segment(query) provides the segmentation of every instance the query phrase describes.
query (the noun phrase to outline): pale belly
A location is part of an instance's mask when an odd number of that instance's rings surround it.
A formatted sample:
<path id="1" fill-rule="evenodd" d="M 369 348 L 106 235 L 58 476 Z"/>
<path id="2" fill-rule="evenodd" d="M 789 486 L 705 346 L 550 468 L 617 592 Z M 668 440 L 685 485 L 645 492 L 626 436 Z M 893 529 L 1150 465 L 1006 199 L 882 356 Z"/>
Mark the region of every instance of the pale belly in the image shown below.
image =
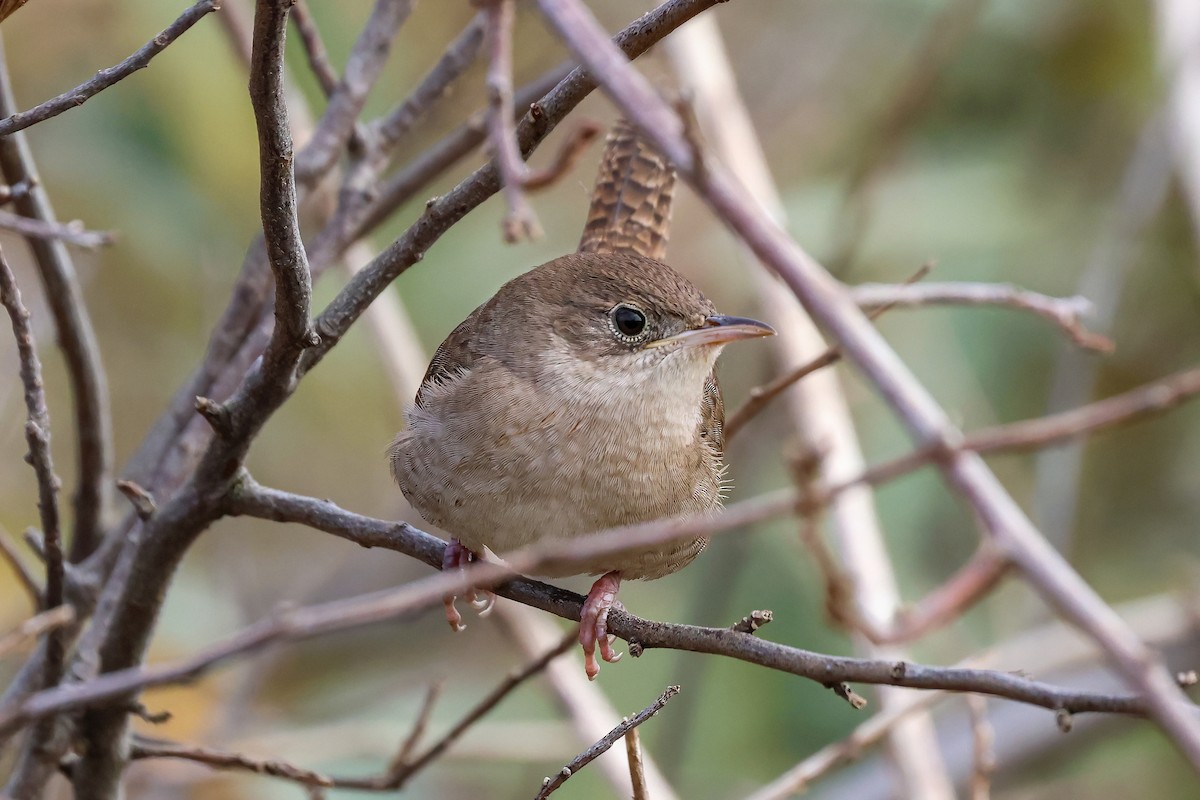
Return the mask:
<path id="1" fill-rule="evenodd" d="M 598 413 L 596 408 L 566 407 L 551 415 L 532 415 L 518 400 L 487 416 L 474 406 L 451 411 L 441 406 L 436 417 L 418 408 L 409 413 L 409 426 L 393 446 L 393 472 L 407 498 L 421 515 L 475 551 L 487 547 L 500 555 L 546 539 L 570 539 L 603 529 L 672 516 L 716 511 L 720 503 L 719 458 L 697 437 L 695 420 L 659 406 L 615 409 L 618 413 Z M 691 538 L 602 558 L 572 569 L 548 570 L 540 574 L 555 575 L 620 571 L 625 578 L 657 578 L 686 566 L 703 548 L 706 540 Z"/>

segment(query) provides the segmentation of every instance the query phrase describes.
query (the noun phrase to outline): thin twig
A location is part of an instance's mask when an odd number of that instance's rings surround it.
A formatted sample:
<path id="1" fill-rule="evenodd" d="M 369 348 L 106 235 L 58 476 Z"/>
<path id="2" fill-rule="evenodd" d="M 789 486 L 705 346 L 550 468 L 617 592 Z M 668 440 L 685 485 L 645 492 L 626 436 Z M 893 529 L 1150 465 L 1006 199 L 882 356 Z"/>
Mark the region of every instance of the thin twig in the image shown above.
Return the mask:
<path id="1" fill-rule="evenodd" d="M 701 162 L 693 150 L 680 119 L 610 41 L 590 11 L 578 0 L 538 0 L 542 11 L 562 39 L 599 80 L 623 113 L 633 120 L 715 211 L 800 298 L 811 315 L 840 343 L 847 355 L 880 392 L 918 442 L 953 450 L 963 436 L 925 387 L 909 371 L 851 300 L 847 292 L 810 256 L 779 227 L 766 217 L 733 177 L 718 163 Z M 982 524 L 1047 603 L 1091 635 L 1120 674 L 1146 699 L 1152 714 L 1195 771 L 1200 772 L 1200 720 L 1159 658 L 1146 647 L 1056 550 L 1051 547 L 979 456 L 958 451 L 939 463 L 950 486 L 969 502 Z"/>
<path id="2" fill-rule="evenodd" d="M 308 63 L 326 99 L 330 99 L 336 92 L 339 81 L 337 73 L 330 61 L 319 30 L 305 0 L 295 0 L 291 14 L 291 18 L 299 34 Z M 352 152 L 364 150 L 367 138 L 364 126 L 356 119 L 349 135 L 348 143 Z"/>
<path id="3" fill-rule="evenodd" d="M 410 731 L 388 765 L 386 775 L 390 777 L 399 774 L 408 767 L 413 753 L 425 735 L 434 708 L 444 688 L 444 682 L 439 680 L 429 686 L 415 720 Z"/>
<path id="4" fill-rule="evenodd" d="M 1115 346 L 1107 336 L 1089 330 L 1082 324 L 1082 318 L 1092 312 L 1092 304 L 1087 298 L 1079 296 L 1059 298 L 1032 292 L 1010 284 L 945 282 L 914 285 L 860 284 L 849 289 L 851 297 L 861 308 L 870 309 L 885 305 L 893 307 L 918 307 L 936 305 L 975 306 L 1001 306 L 1030 312 L 1049 321 L 1061 329 L 1079 347 L 1102 353 L 1111 353 Z"/>
<path id="5" fill-rule="evenodd" d="M 838 362 L 842 356 L 841 349 L 835 345 L 829 347 L 818 356 L 765 384 L 752 388 L 743 404 L 727 416 L 725 427 L 726 439 L 732 439 L 738 431 L 788 388 L 810 374 Z M 883 303 L 868 312 L 867 319 L 874 320 L 894 307 L 895 303 Z M 902 285 L 908 285 L 920 280 L 931 271 L 932 265 L 926 263 Z"/>
<path id="6" fill-rule="evenodd" d="M 54 318 L 58 344 L 65 358 L 73 405 L 77 447 L 77 487 L 73 504 L 74 514 L 69 560 L 77 563 L 91 553 L 100 539 L 102 526 L 109 503 L 113 457 L 112 430 L 107 384 L 98 345 L 71 256 L 61 241 L 30 238 L 28 243 L 37 264 L 47 302 Z M 0 137 L 0 171 L 10 185 L 27 185 L 29 190 L 14 199 L 15 209 L 21 216 L 54 225 L 57 221 L 49 197 L 39 181 L 35 163 L 23 132 Z M 0 115 L 13 113 L 16 109 L 7 66 L 0 48 Z"/>
<path id="7" fill-rule="evenodd" d="M 138 737 L 131 746 L 130 756 L 131 760 L 161 759 L 165 758 L 185 760 L 205 765 L 216 769 L 245 771 L 290 780 L 307 786 L 322 787 L 333 787 L 333 781 L 327 776 L 274 759 L 262 759 L 239 753 L 203 746 L 157 740 L 146 737 Z"/>
<path id="8" fill-rule="evenodd" d="M 971 800 L 990 800 L 991 777 L 996 768 L 996 759 L 994 747 L 995 734 L 987 716 L 987 702 L 985 698 L 977 695 L 967 695 L 966 701 L 970 716 L 973 741 L 973 767 L 969 785 Z"/>
<path id="9" fill-rule="evenodd" d="M 0 121 L 0 137 L 7 136 L 81 105 L 97 94 L 137 71 L 148 66 L 151 60 L 207 14 L 220 8 L 220 0 L 201 0 L 186 10 L 170 25 L 129 57 L 114 66 L 98 71 L 94 77 L 79 86 L 24 112 L 12 113 Z"/>
<path id="10" fill-rule="evenodd" d="M 315 127 L 309 141 L 296 158 L 295 170 L 296 182 L 310 188 L 333 167 L 355 126 L 370 91 L 378 80 L 387 61 L 395 34 L 408 18 L 413 6 L 413 0 L 377 0 L 353 47 L 340 81 L 329 98 L 327 108 Z"/>
<path id="11" fill-rule="evenodd" d="M 1195 368 L 1082 407 L 1044 417 L 986 428 L 966 435 L 955 450 L 983 454 L 1021 451 L 1047 447 L 1055 443 L 1130 423 L 1163 413 L 1200 394 L 1200 368 Z M 825 490 L 835 492 L 846 486 L 862 483 L 878 485 L 904 475 L 930 463 L 937 463 L 954 454 L 936 446 L 930 446 L 875 465 L 859 475 Z"/>
<path id="12" fill-rule="evenodd" d="M 386 116 L 371 124 L 371 129 L 382 152 L 392 151 L 398 143 L 440 98 L 446 96 L 454 82 L 475 62 L 483 41 L 485 25 L 485 15 L 481 13 L 475 15 L 456 38 L 448 45 L 442 55 L 409 96 Z"/>
<path id="13" fill-rule="evenodd" d="M 60 484 L 54 470 L 50 447 L 50 422 L 42 378 L 41 366 L 30 322 L 30 315 L 23 303 L 14 275 L 4 255 L 0 251 L 0 302 L 8 312 L 17 347 L 27 415 L 25 434 L 29 450 L 28 459 L 37 477 L 39 511 L 43 535 L 43 550 L 46 569 L 46 586 L 40 609 L 53 609 L 62 606 L 64 597 L 64 568 L 57 496 Z M 51 632 L 43 672 L 43 688 L 55 687 L 62 676 L 64 647 L 58 632 Z"/>
<path id="14" fill-rule="evenodd" d="M 578 640 L 577 631 L 572 631 L 555 646 L 538 658 L 521 668 L 514 670 L 484 698 L 471 709 L 448 731 L 414 760 L 397 759 L 387 773 L 377 778 L 358 779 L 334 778 L 337 787 L 373 790 L 395 790 L 404 785 L 411 777 L 443 754 L 473 725 L 494 708 L 513 691 L 531 678 L 541 673 L 551 661 L 571 649 Z"/>
<path id="15" fill-rule="evenodd" d="M 554 161 L 545 167 L 529 170 L 524 180 L 524 188 L 531 191 L 543 189 L 553 184 L 572 171 L 582 154 L 602 130 L 600 124 L 590 121 L 584 121 L 572 130 L 555 155 Z"/>
<path id="16" fill-rule="evenodd" d="M 333 95 L 339 80 L 337 73 L 330 61 L 318 28 L 305 0 L 296 0 L 291 11 L 291 18 L 299 34 L 310 68 L 327 99 Z"/>
<path id="17" fill-rule="evenodd" d="M 86 249 L 94 249 L 113 244 L 118 236 L 112 231 L 93 231 L 85 229 L 80 220 L 67 223 L 53 222 L 29 218 L 0 210 L 0 229 L 11 230 L 24 236 L 45 239 L 57 239 L 67 244 Z"/>
<path id="18" fill-rule="evenodd" d="M 632 787 L 632 800 L 649 800 L 642 750 L 638 728 L 634 727 L 629 730 L 624 737 Z"/>
<path id="19" fill-rule="evenodd" d="M 0 637 L 0 658 L 5 656 L 31 639 L 35 639 L 49 632 L 55 631 L 71 623 L 75 618 L 74 609 L 67 605 L 60 605 L 38 614 L 24 621 L 14 630 Z"/>
<path id="20" fill-rule="evenodd" d="M 486 82 L 490 107 L 488 122 L 491 147 L 501 178 L 507 210 L 503 223 L 503 232 L 506 242 L 517 242 L 523 238 L 536 239 L 543 235 L 540 224 L 524 193 L 524 185 L 529 171 L 519 149 L 513 124 L 512 55 L 515 0 L 482 0 L 487 19 L 486 36 L 490 59 Z"/>
<path id="21" fill-rule="evenodd" d="M 41 607 L 43 594 L 42 589 L 34 575 L 32 569 L 19 552 L 16 541 L 11 536 L 6 529 L 0 526 L 0 554 L 12 569 L 18 581 L 25 590 L 30 599 L 34 612 Z"/>
<path id="22" fill-rule="evenodd" d="M 678 685 L 667 686 L 663 694 L 653 703 L 632 718 L 624 720 L 617 726 L 588 749 L 578 755 L 551 778 L 546 778 L 535 800 L 543 800 L 555 791 L 573 775 L 611 747 L 615 742 L 659 712 L 681 690 Z"/>

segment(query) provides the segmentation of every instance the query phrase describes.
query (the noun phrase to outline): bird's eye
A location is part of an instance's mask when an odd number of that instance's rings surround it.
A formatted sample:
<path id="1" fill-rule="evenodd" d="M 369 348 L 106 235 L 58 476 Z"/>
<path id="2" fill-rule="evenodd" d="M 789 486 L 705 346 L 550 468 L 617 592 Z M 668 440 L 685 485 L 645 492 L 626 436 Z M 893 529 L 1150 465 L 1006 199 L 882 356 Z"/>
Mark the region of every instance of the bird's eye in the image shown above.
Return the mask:
<path id="1" fill-rule="evenodd" d="M 621 336 L 632 338 L 639 336 L 645 331 L 647 321 L 644 313 L 638 309 L 629 305 L 623 304 L 616 306 L 609 314 L 615 329 Z"/>

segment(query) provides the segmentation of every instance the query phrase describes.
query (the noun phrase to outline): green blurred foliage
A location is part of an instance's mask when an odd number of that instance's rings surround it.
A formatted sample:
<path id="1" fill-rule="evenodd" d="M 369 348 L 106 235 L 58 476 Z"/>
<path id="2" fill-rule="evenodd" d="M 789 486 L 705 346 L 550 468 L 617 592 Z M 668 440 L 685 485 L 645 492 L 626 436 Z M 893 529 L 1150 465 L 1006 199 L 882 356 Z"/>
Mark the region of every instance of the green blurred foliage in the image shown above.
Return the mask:
<path id="1" fill-rule="evenodd" d="M 1134 141 L 1163 102 L 1150 7 L 1126 0 L 1018 0 L 988 5 L 948 61 L 911 128 L 875 171 L 864 195 L 865 223 L 838 275 L 849 281 L 902 281 L 925 261 L 936 260 L 935 280 L 1005 281 L 1050 294 L 1071 294 L 1105 233 Z M 199 357 L 257 225 L 256 148 L 244 74 L 217 19 L 209 17 L 136 76 L 28 134 L 60 216 L 122 233 L 118 246 L 77 257 L 110 378 L 118 455 L 126 459 Z M 432 727 L 441 732 L 520 659 L 494 626 L 482 620 L 452 637 L 436 610 L 419 617 L 298 645 L 243 661 L 194 686 L 149 694 L 150 708 L 171 708 L 176 719 L 158 733 L 273 754 L 323 772 L 377 771 L 407 730 L 429 681 L 447 681 Z M 930 0 L 739 0 L 717 9 L 738 77 L 786 202 L 793 235 L 821 260 L 836 256 L 850 177 L 881 140 L 882 121 L 944 5 Z M 898 310 L 878 323 L 901 356 L 967 429 L 1046 413 L 1051 382 L 1064 358 L 1094 358 L 1100 398 L 1200 361 L 1200 325 L 1196 239 L 1181 195 L 1175 191 L 1136 247 L 1111 333 L 1118 347 L 1111 357 L 1079 356 L 1042 320 L 1002 310 Z M 684 797 L 736 797 L 849 731 L 864 718 L 812 683 L 741 664 L 690 654 L 656 652 L 605 669 L 600 683 L 619 709 L 634 712 L 683 673 L 693 682 L 642 734 Z M 1194 407 L 1098 438 L 1086 448 L 1073 527 L 1059 538 L 1084 576 L 1114 603 L 1194 583 L 1200 547 L 1200 408 Z M 260 617 L 278 604 L 316 602 L 393 585 L 427 573 L 406 558 L 362 550 L 302 528 L 237 519 L 222 521 L 191 550 L 173 586 L 154 642 L 153 660 L 182 656 Z M 324 497 L 374 517 L 413 518 L 388 478 L 383 453 L 402 416 L 368 339 L 356 329 L 270 423 L 252 450 L 249 465 L 262 483 Z M 639 615 L 710 625 L 729 624 L 755 607 L 776 611 L 766 637 L 818 650 L 852 653 L 852 643 L 823 619 L 820 581 L 787 523 L 716 541 L 695 567 L 658 583 L 626 586 L 622 600 Z M 507 278 L 575 247 L 598 146 L 571 177 L 533 200 L 548 234 L 541 242 L 505 247 L 499 238 L 500 200 L 495 198 L 444 237 L 397 285 L 428 350 Z M 16 13 L 2 29 L 19 103 L 25 108 L 76 84 L 140 46 L 184 5 L 142 0 L 41 0 Z M 411 797 L 522 797 L 580 749 L 543 686 L 525 686 L 407 792 Z M 1005 772 L 997 797 L 1193 797 L 1182 762 L 1150 726 L 1126 722 L 1107 735 L 1063 743 L 1041 761 Z M 906 598 L 917 598 L 961 564 L 978 542 L 972 516 L 928 470 L 879 490 L 877 501 Z M 671 259 L 732 313 L 754 312 L 736 242 L 685 189 L 675 216 Z M 467 3 L 424 2 L 403 31 L 367 114 L 382 114 L 410 89 L 472 13 Z M 32 475 L 21 461 L 23 416 L 10 341 L 0 336 L 0 523 L 13 532 L 37 522 Z M 1027 590 L 1009 585 L 955 625 L 914 649 L 919 658 L 951 663 L 1046 616 Z M 132 768 L 131 797 L 295 797 L 289 784 L 166 763 Z M 730 454 L 738 499 L 787 482 L 780 446 L 792 433 L 777 407 L 749 429 Z M 5 235 L 3 243 L 31 297 L 41 334 L 54 427 L 54 454 L 70 494 L 72 429 L 66 382 L 22 244 Z M 869 459 L 901 453 L 909 442 L 888 410 L 851 371 L 841 366 Z M 404 163 L 482 104 L 482 65 L 477 65 L 405 142 Z M 367 0 L 310 0 L 335 65 L 342 65 L 369 7 Z M 532 10 L 523 4 L 517 32 L 517 77 L 532 77 L 564 57 Z M 771 371 L 764 348 L 748 348 L 722 372 L 731 407 Z M 1036 458 L 1011 456 L 993 463 L 1016 497 L 1036 514 Z M 12 626 L 30 611 L 8 575 L 0 583 L 0 624 Z M 318 111 L 321 97 L 293 40 L 289 55 L 295 81 Z M 612 29 L 644 11 L 645 2 L 594 3 Z M 417 216 L 421 203 L 401 209 L 370 241 L 379 250 Z M 561 796 L 607 797 L 607 784 L 585 769 Z M 483 161 L 478 152 L 427 188 L 421 198 L 441 193 Z M 610 104 L 592 96 L 578 113 L 608 121 Z M 318 285 L 316 308 L 334 296 L 341 274 Z M 666 74 L 665 59 L 652 53 L 647 69 Z"/>

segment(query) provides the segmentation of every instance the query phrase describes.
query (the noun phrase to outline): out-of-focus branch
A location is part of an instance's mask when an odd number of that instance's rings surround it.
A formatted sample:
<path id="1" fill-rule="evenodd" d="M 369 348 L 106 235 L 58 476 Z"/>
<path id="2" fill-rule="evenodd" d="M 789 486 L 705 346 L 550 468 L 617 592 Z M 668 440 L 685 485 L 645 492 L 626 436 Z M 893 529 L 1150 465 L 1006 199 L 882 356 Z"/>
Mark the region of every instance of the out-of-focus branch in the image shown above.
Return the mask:
<path id="1" fill-rule="evenodd" d="M 72 622 L 75 616 L 72 606 L 60 605 L 38 614 L 24 621 L 15 629 L 0 637 L 0 659 L 26 642 L 59 629 Z"/>
<path id="2" fill-rule="evenodd" d="M 1200 139 L 1200 8 L 1187 0 L 1156 0 L 1155 7 L 1157 20 L 1159 60 L 1169 87 L 1168 111 L 1170 135 L 1180 180 L 1188 201 L 1195 236 L 1200 239 L 1200 147 L 1197 143 Z"/>
<path id="3" fill-rule="evenodd" d="M 377 0 L 352 50 L 341 78 L 329 99 L 327 108 L 317 123 L 308 143 L 297 157 L 295 165 L 296 182 L 311 187 L 333 167 L 355 126 L 370 91 L 377 81 L 389 56 L 394 36 L 407 19 L 413 7 L 413 0 Z"/>
<path id="4" fill-rule="evenodd" d="M 17 132 L 83 104 L 92 97 L 139 70 L 148 66 L 150 61 L 206 15 L 220 8 L 220 0 L 201 0 L 186 10 L 170 25 L 129 57 L 112 67 L 100 70 L 88 81 L 27 111 L 17 112 L 7 109 L 0 112 L 6 115 L 0 122 L 0 137 Z"/>
<path id="5" fill-rule="evenodd" d="M 0 251 L 0 301 L 9 315 L 17 349 L 27 415 L 25 434 L 28 449 L 28 460 L 36 475 L 38 490 L 38 505 L 42 529 L 42 554 L 46 568 L 46 585 L 40 608 L 44 610 L 62 606 L 64 597 L 64 564 L 57 497 L 60 482 L 54 471 L 50 447 L 50 423 L 39 358 L 30 323 L 30 314 L 24 305 L 13 273 L 4 255 Z M 64 650 L 61 638 L 52 633 L 43 671 L 43 689 L 57 685 L 62 673 Z"/>
<path id="6" fill-rule="evenodd" d="M 398 759 L 387 773 L 377 778 L 358 779 L 334 778 L 334 783 L 337 787 L 379 791 L 395 790 L 405 785 L 412 776 L 441 756 L 472 726 L 481 719 L 517 688 L 546 669 L 549 663 L 569 650 L 577 641 L 577 632 L 573 631 L 561 639 L 555 646 L 523 667 L 514 670 L 484 698 L 467 712 L 457 723 L 419 756 L 414 759 Z"/>
<path id="7" fill-rule="evenodd" d="M 64 223 L 33 219 L 8 212 L 0 211 L 0 228 L 18 233 L 24 236 L 45 239 L 57 239 L 74 246 L 86 249 L 95 249 L 115 243 L 117 237 L 115 232 L 86 230 L 80 221 Z"/>
<path id="8" fill-rule="evenodd" d="M 1125 424 L 1165 412 L 1200 394 L 1200 368 L 1196 368 L 1091 404 L 1049 416 L 982 429 L 965 435 L 953 451 L 969 451 L 981 454 L 1020 451 L 1043 448 L 1058 442 Z M 927 464 L 940 462 L 951 454 L 947 449 L 936 445 L 931 445 L 903 456 L 874 465 L 846 483 L 867 483 L 875 485 L 892 480 Z M 841 485 L 830 488 L 836 492 Z"/>
<path id="9" fill-rule="evenodd" d="M 731 438 L 772 401 L 792 386 L 810 374 L 838 362 L 842 356 L 841 349 L 834 345 L 825 348 L 820 354 L 803 363 L 799 366 L 765 384 L 752 388 L 746 401 L 727 416 L 725 430 L 727 439 Z M 874 320 L 891 308 L 892 304 L 884 304 L 871 309 L 867 314 L 868 319 Z M 931 265 L 925 264 L 905 283 L 913 283 L 923 278 L 929 272 Z"/>
<path id="10" fill-rule="evenodd" d="M 947 692 L 930 692 L 911 697 L 901 706 L 876 714 L 860 725 L 847 737 L 820 749 L 752 795 L 746 800 L 782 800 L 803 791 L 813 783 L 845 763 L 861 759 L 866 750 L 878 744 L 895 724 L 912 713 L 924 710 L 957 696 Z M 1058 621 L 1022 633 L 960 663 L 964 667 L 1016 670 L 1034 674 L 1053 674 L 1084 664 L 1094 663 L 1099 659 L 1095 649 L 1079 632 Z M 1155 595 L 1118 606 L 1117 610 L 1144 639 L 1160 649 L 1195 635 L 1194 611 L 1178 598 L 1167 595 Z"/>
<path id="11" fill-rule="evenodd" d="M 508 210 L 503 221 L 503 232 L 506 242 L 516 242 L 523 238 L 532 239 L 540 238 L 542 234 L 540 224 L 523 191 L 524 184 L 528 171 L 518 145 L 513 127 L 512 46 L 515 5 L 514 0 L 482 0 L 487 18 L 486 36 L 489 52 L 489 67 L 487 75 L 487 85 L 490 108 L 488 126 L 492 151 L 497 165 Z"/>
<path id="12" fill-rule="evenodd" d="M 936 305 L 983 306 L 1002 306 L 1031 312 L 1053 323 L 1069 336 L 1075 344 L 1083 348 L 1103 353 L 1112 352 L 1113 344 L 1106 336 L 1087 330 L 1080 320 L 1092 311 L 1092 305 L 1087 298 L 1080 296 L 1061 298 L 1047 296 L 1006 284 L 947 282 L 896 285 L 878 284 L 860 284 L 850 289 L 850 296 L 862 308 L 869 309 L 881 306 L 908 307 Z"/>
<path id="13" fill-rule="evenodd" d="M 0 301 L 9 315 L 16 344 L 27 415 L 25 434 L 28 450 L 28 460 L 35 472 L 38 489 L 38 505 L 42 528 L 41 554 L 46 566 L 46 581 L 44 594 L 38 607 L 43 610 L 56 609 L 62 606 L 64 597 L 64 563 L 57 496 L 60 484 L 54 470 L 50 447 L 50 422 L 45 396 L 40 363 L 30 324 L 30 316 L 22 301 L 15 277 L 4 256 L 0 252 Z M 65 648 L 59 625 L 49 628 L 42 664 L 40 687 L 44 690 L 57 686 L 63 676 Z M 54 720 L 50 719 L 39 722 L 30 733 L 36 760 L 43 762 L 36 770 L 44 775 L 55 757 L 51 748 L 41 749 L 54 735 Z"/>
<path id="14" fill-rule="evenodd" d="M 4 528 L 0 525 L 0 555 L 9 564 L 17 579 L 29 596 L 32 607 L 35 611 L 41 607 L 43 594 L 40 586 L 34 577 L 31 567 L 25 562 L 17 548 L 16 542 Z"/>
<path id="15" fill-rule="evenodd" d="M 569 47 L 602 83 L 607 93 L 677 167 L 680 173 L 718 214 L 795 292 L 811 315 L 840 343 L 847 355 L 878 390 L 920 444 L 931 443 L 954 453 L 939 464 L 950 486 L 968 501 L 986 530 L 1048 604 L 1093 636 L 1115 667 L 1145 699 L 1155 719 L 1194 769 L 1200 773 L 1200 720 L 1157 656 L 1149 650 L 1043 537 L 977 454 L 953 452 L 963 436 L 929 392 L 921 385 L 862 314 L 845 291 L 817 262 L 766 217 L 727 170 L 696 153 L 678 116 L 611 43 L 590 12 L 577 0 L 538 0 L 544 14 Z"/>
<path id="16" fill-rule="evenodd" d="M 328 788 L 334 786 L 333 780 L 325 775 L 278 760 L 258 758 L 244 754 L 210 747 L 158 740 L 146 737 L 137 737 L 130 749 L 130 760 L 163 759 L 178 759 L 206 765 L 215 769 L 242 771 L 284 779 L 312 787 Z"/>
<path id="17" fill-rule="evenodd" d="M 65 358 L 72 393 L 77 441 L 77 487 L 73 501 L 74 517 L 69 560 L 76 563 L 91 553 L 99 539 L 109 503 L 113 455 L 111 423 L 107 385 L 98 346 L 72 260 L 63 242 L 51 239 L 29 238 L 28 243 L 36 261 L 47 301 L 55 321 L 58 344 Z M 19 215 L 53 225 L 57 222 L 48 196 L 40 183 L 33 158 L 23 133 L 0 137 L 0 171 L 9 185 L 28 185 L 29 190 L 12 199 Z M 7 66 L 0 49 L 0 115 L 12 114 L 16 109 Z"/>
<path id="18" fill-rule="evenodd" d="M 680 686 L 669 686 L 656 701 L 633 717 L 625 720 L 611 731 L 561 769 L 555 776 L 546 778 L 535 800 L 543 800 L 554 792 L 569 778 L 610 748 L 617 741 L 632 731 L 659 712 L 679 692 Z"/>

